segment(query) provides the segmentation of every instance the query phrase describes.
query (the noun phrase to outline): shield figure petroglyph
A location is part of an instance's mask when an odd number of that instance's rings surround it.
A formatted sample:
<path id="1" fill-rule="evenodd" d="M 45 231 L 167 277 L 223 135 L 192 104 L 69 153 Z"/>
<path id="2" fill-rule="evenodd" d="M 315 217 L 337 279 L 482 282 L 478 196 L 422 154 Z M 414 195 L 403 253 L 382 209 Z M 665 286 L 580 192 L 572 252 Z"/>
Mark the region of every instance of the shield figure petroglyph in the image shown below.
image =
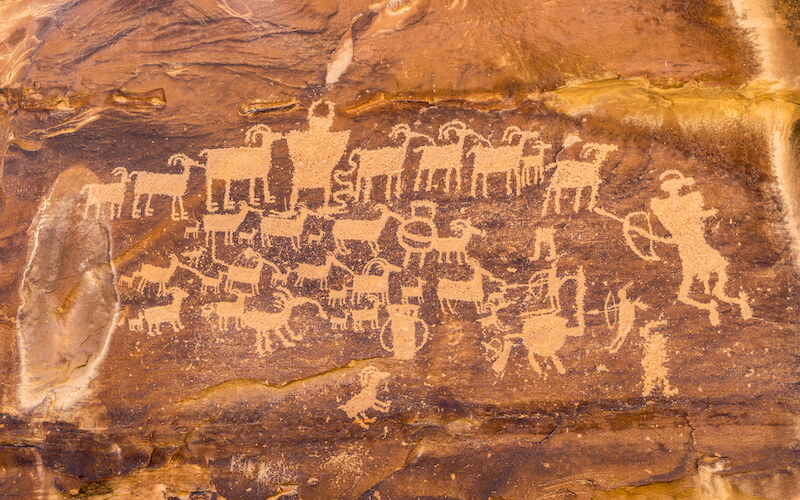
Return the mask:
<path id="1" fill-rule="evenodd" d="M 334 117 L 333 103 L 327 101 L 317 101 L 309 108 L 308 119 L 309 128 L 305 131 L 293 130 L 286 135 L 289 152 L 294 168 L 291 191 L 288 210 L 295 210 L 301 190 L 323 189 L 323 206 L 327 208 L 330 203 L 333 170 L 339 162 L 346 150 L 350 134 L 349 130 L 334 132 L 332 128 Z M 314 110 L 321 104 L 328 105 L 328 113 L 323 116 L 314 116 Z"/>

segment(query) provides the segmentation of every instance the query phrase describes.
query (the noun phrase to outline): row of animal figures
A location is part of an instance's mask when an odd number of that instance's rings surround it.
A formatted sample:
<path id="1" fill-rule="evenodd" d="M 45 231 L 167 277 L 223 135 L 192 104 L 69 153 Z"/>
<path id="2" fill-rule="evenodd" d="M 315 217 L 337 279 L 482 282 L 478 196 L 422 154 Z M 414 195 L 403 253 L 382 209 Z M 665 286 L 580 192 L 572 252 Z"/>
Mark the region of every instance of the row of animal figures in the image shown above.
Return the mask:
<path id="1" fill-rule="evenodd" d="M 402 197 L 405 188 L 402 184 L 405 161 L 409 151 L 420 155 L 413 191 L 432 191 L 434 176 L 438 171 L 444 173 L 444 191 L 450 193 L 451 182 L 455 184 L 455 192 L 461 192 L 463 159 L 473 159 L 470 195 L 488 197 L 489 175 L 504 175 L 507 195 L 520 195 L 523 187 L 543 182 L 546 170 L 554 170 L 546 191 L 543 214 L 547 212 L 551 199 L 556 213 L 560 213 L 561 192 L 565 189 L 575 190 L 574 209 L 578 211 L 583 188 L 590 189 L 589 210 L 593 209 L 597 199 L 597 190 L 602 181 L 600 170 L 610 153 L 617 150 L 616 145 L 585 143 L 577 158 L 545 162 L 545 153 L 553 147 L 543 142 L 539 131 L 526 131 L 514 126 L 507 127 L 499 143 L 494 144 L 459 120 L 448 121 L 439 128 L 437 139 L 412 131 L 408 124 L 397 124 L 388 136 L 393 140 L 403 139 L 400 145 L 375 149 L 354 148 L 347 158 L 349 169 L 334 171 L 345 152 L 350 131 L 331 131 L 332 118 L 315 117 L 309 112 L 309 131 L 294 130 L 283 136 L 262 123 L 247 130 L 245 147 L 206 149 L 200 154 L 207 159 L 203 164 L 183 154 L 175 154 L 166 162 L 170 168 L 181 167 L 180 172 L 168 173 L 144 171 L 128 172 L 124 167 L 116 167 L 111 174 L 119 178 L 116 182 L 90 184 L 83 187 L 86 215 L 92 209 L 99 211 L 108 205 L 112 218 L 121 217 L 129 184 L 134 184 L 131 217 L 153 216 L 151 201 L 154 196 L 168 197 L 172 203 L 171 217 L 177 221 L 189 217 L 183 205 L 192 168 L 205 170 L 206 210 L 211 213 L 221 207 L 212 199 L 214 182 L 223 184 L 223 210 L 233 210 L 237 205 L 230 194 L 233 181 L 247 181 L 249 190 L 248 203 L 255 206 L 259 203 L 256 193 L 257 180 L 261 182 L 264 204 L 276 203 L 276 198 L 270 193 L 269 177 L 273 161 L 272 144 L 279 139 L 287 140 L 294 168 L 286 211 L 291 212 L 297 207 L 300 191 L 322 188 L 324 205 L 327 209 L 333 194 L 336 202 L 347 199 L 369 201 L 374 198 L 373 185 L 376 179 L 385 178 L 384 201 Z M 411 141 L 419 138 L 426 143 L 411 148 Z M 341 192 L 333 193 L 333 182 L 338 184 Z M 535 152 L 526 155 L 526 147 Z"/>

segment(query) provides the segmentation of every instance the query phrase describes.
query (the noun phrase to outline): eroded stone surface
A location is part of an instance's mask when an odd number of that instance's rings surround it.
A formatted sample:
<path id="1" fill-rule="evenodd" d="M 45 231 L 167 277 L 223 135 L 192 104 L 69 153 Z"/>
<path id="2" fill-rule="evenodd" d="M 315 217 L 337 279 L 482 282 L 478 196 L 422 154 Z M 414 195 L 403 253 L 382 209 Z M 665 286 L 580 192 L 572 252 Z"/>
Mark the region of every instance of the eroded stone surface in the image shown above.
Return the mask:
<path id="1" fill-rule="evenodd" d="M 3 120 L 0 242 L 3 352 L 2 479 L 11 495 L 164 498 L 514 498 L 667 495 L 786 498 L 796 494 L 798 281 L 796 167 L 797 99 L 788 32 L 778 23 L 748 39 L 739 3 L 604 2 L 581 6 L 558 2 L 407 1 L 403 2 L 175 2 L 168 6 L 87 2 L 16 2 L 3 8 Z M 775 12 L 760 3 L 746 7 L 771 20 Z"/>

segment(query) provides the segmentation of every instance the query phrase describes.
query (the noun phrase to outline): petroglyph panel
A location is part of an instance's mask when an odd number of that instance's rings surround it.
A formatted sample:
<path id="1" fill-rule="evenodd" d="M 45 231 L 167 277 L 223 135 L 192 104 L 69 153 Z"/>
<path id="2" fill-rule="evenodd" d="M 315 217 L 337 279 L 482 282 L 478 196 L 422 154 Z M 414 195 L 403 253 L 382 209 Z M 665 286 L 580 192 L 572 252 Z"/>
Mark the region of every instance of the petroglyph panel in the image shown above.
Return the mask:
<path id="1" fill-rule="evenodd" d="M 405 0 L 385 2 L 228 1 L 148 7 L 83 1 L 64 4 L 14 2 L 31 21 L 13 32 L 0 20 L 0 103 L 0 247 L 0 441 L 0 490 L 21 498 L 124 496 L 139 498 L 578 498 L 608 495 L 797 497 L 798 334 L 800 322 L 796 211 L 790 189 L 798 135 L 795 91 L 757 79 L 759 60 L 730 7 L 708 2 L 596 2 L 592 4 Z M 39 16 L 61 16 L 59 24 L 37 29 Z"/>

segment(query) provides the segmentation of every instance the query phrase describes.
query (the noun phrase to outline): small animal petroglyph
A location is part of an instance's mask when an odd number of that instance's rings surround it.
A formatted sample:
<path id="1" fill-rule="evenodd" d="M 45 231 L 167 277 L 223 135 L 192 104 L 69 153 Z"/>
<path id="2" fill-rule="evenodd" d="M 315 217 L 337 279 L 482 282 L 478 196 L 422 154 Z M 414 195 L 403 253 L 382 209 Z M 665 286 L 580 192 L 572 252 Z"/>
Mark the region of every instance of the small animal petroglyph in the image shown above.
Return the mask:
<path id="1" fill-rule="evenodd" d="M 504 284 L 500 279 L 496 278 L 489 272 L 481 267 L 478 261 L 474 259 L 469 259 L 473 269 L 473 275 L 470 280 L 464 281 L 452 280 L 445 278 L 440 279 L 437 286 L 437 293 L 441 308 L 443 313 L 455 313 L 453 305 L 457 302 L 473 303 L 479 311 L 483 310 L 484 305 L 485 293 L 483 285 L 483 278 L 485 277 L 492 281 Z"/>
<path id="2" fill-rule="evenodd" d="M 365 300 L 369 303 L 366 308 L 352 309 L 349 314 L 353 322 L 353 326 L 356 331 L 366 331 L 365 324 L 368 324 L 368 328 L 377 329 L 379 325 L 379 314 L 381 305 L 379 301 L 372 297 L 370 297 Z"/>
<path id="3" fill-rule="evenodd" d="M 316 265 L 305 263 L 299 263 L 296 268 L 291 272 L 295 274 L 294 286 L 304 287 L 308 282 L 319 281 L 321 289 L 328 289 L 328 283 L 327 278 L 334 265 L 350 273 L 352 272 L 342 263 L 335 257 L 331 255 L 327 255 L 324 265 Z"/>
<path id="4" fill-rule="evenodd" d="M 534 138 L 533 147 L 536 154 L 522 156 L 522 165 L 520 168 L 520 180 L 522 187 L 529 186 L 533 184 L 539 185 L 544 181 L 545 165 L 545 153 L 553 147 L 543 142 L 540 137 Z"/>
<path id="5" fill-rule="evenodd" d="M 197 267 L 200 259 L 205 255 L 206 251 L 205 247 L 198 247 L 193 250 L 188 250 L 181 253 L 181 256 L 188 260 L 190 266 Z"/>
<path id="6" fill-rule="evenodd" d="M 415 277 L 414 279 L 415 285 L 411 286 L 401 286 L 401 299 L 403 304 L 410 304 L 412 299 L 415 300 L 418 305 L 421 305 L 423 301 L 423 289 L 427 282 Z"/>
<path id="7" fill-rule="evenodd" d="M 465 219 L 456 219 L 451 222 L 450 227 L 451 231 L 457 235 L 454 237 L 445 237 L 437 236 L 433 241 L 432 246 L 439 254 L 439 262 L 444 263 L 466 264 L 467 256 L 466 248 L 473 236 L 486 237 L 486 233 L 471 225 L 469 221 Z"/>
<path id="8" fill-rule="evenodd" d="M 117 281 L 118 285 L 124 285 L 132 290 L 134 287 L 134 283 L 137 277 L 133 276 L 129 276 L 121 274 L 117 274 Z"/>
<path id="9" fill-rule="evenodd" d="M 253 245 L 256 233 L 258 229 L 254 228 L 249 231 L 250 232 L 241 231 L 236 234 L 236 239 L 238 244 L 242 244 Z"/>
<path id="10" fill-rule="evenodd" d="M 272 161 L 271 151 L 273 142 L 280 139 L 283 135 L 273 132 L 267 125 L 259 124 L 252 127 L 247 131 L 245 141 L 249 145 L 245 147 L 208 149 L 201 152 L 207 159 L 206 168 L 206 205 L 208 211 L 214 211 L 218 206 L 212 199 L 212 185 L 214 181 L 222 181 L 224 185 L 223 209 L 234 209 L 234 203 L 229 196 L 232 181 L 247 180 L 249 188 L 249 205 L 256 205 L 255 186 L 256 180 L 260 179 L 264 188 L 264 203 L 272 203 L 276 200 L 269 194 L 269 182 L 268 178 Z M 261 142 L 260 146 L 255 146 L 258 137 Z"/>
<path id="11" fill-rule="evenodd" d="M 143 293 L 146 285 L 151 284 L 158 284 L 158 294 L 162 296 L 169 281 L 172 277 L 174 273 L 180 265 L 177 256 L 173 255 L 170 256 L 170 265 L 166 267 L 157 266 L 145 263 L 142 263 L 140 270 L 133 273 L 132 276 L 135 279 L 140 279 L 137 289 L 137 293 Z"/>
<path id="12" fill-rule="evenodd" d="M 389 300 L 389 278 L 392 273 L 397 273 L 402 271 L 402 269 L 389 263 L 384 259 L 380 258 L 375 258 L 366 263 L 360 274 L 354 274 L 352 287 L 355 304 L 358 304 L 362 299 L 368 295 L 375 295 L 380 303 L 386 304 Z"/>
<path id="13" fill-rule="evenodd" d="M 141 196 L 146 196 L 146 202 L 144 208 L 144 216 L 153 216 L 153 211 L 150 206 L 152 197 L 157 194 L 170 197 L 172 201 L 172 208 L 171 217 L 175 220 L 180 220 L 188 218 L 183 206 L 183 198 L 186 192 L 191 167 L 203 168 L 200 164 L 182 154 L 175 154 L 167 160 L 170 167 L 180 164 L 184 165 L 181 173 L 174 174 L 156 173 L 144 171 L 131 172 L 130 177 L 136 177 L 134 184 L 134 194 L 131 217 L 140 219 L 142 212 L 138 207 Z"/>
<path id="14" fill-rule="evenodd" d="M 346 403 L 340 406 L 339 409 L 343 410 L 347 416 L 364 429 L 368 429 L 370 424 L 376 422 L 376 417 L 369 418 L 366 413 L 368 410 L 372 410 L 384 413 L 388 413 L 391 403 L 388 401 L 382 401 L 377 398 L 378 389 L 382 381 L 387 378 L 390 374 L 379 370 L 373 366 L 369 366 L 362 370 L 360 377 L 361 383 L 361 390 Z"/>
<path id="15" fill-rule="evenodd" d="M 245 310 L 245 301 L 248 295 L 235 290 L 231 291 L 237 298 L 233 301 L 212 302 L 205 304 L 201 307 L 201 316 L 206 319 L 210 319 L 215 316 L 217 320 L 217 327 L 222 330 L 228 327 L 230 320 L 234 320 L 234 327 L 242 328 L 242 320 Z"/>
<path id="16" fill-rule="evenodd" d="M 112 171 L 112 175 L 119 176 L 119 181 L 106 184 L 89 184 L 84 186 L 81 190 L 81 194 L 86 195 L 84 214 L 85 219 L 88 215 L 90 208 L 94 207 L 98 217 L 104 204 L 109 204 L 112 219 L 121 217 L 122 206 L 125 200 L 125 196 L 129 179 L 128 173 L 126 169 L 122 167 L 117 167 Z"/>
<path id="17" fill-rule="evenodd" d="M 230 214 L 206 214 L 203 218 L 202 224 L 206 237 L 206 245 L 212 245 L 214 241 L 214 236 L 218 233 L 224 233 L 224 244 L 233 244 L 233 234 L 242 224 L 249 213 L 255 213 L 260 215 L 259 211 L 251 207 L 244 201 L 240 201 L 237 205 L 237 212 Z"/>
<path id="18" fill-rule="evenodd" d="M 292 245 L 295 250 L 299 249 L 301 243 L 306 221 L 312 213 L 305 205 L 301 204 L 297 208 L 297 213 L 290 212 L 291 215 L 287 214 L 274 214 L 261 217 L 260 226 L 260 236 L 262 246 L 271 245 L 274 239 L 278 238 L 289 239 Z"/>
<path id="19" fill-rule="evenodd" d="M 145 326 L 144 321 L 144 314 L 140 311 L 137 315 L 132 317 L 128 318 L 127 324 L 129 329 L 133 331 L 143 331 Z"/>
<path id="20" fill-rule="evenodd" d="M 250 267 L 225 263 L 220 261 L 216 261 L 227 266 L 227 270 L 221 273 L 221 278 L 225 278 L 225 287 L 226 291 L 230 292 L 236 284 L 249 287 L 252 293 L 257 295 L 261 292 L 259 287 L 262 273 L 264 266 L 271 263 L 257 254 L 255 267 Z"/>
<path id="21" fill-rule="evenodd" d="M 594 210 L 597 201 L 598 189 L 603 180 L 600 171 L 610 153 L 619 149 L 616 145 L 590 143 L 584 145 L 580 157 L 586 160 L 593 155 L 592 161 L 574 160 L 560 160 L 556 157 L 556 162 L 545 167 L 547 169 L 555 169 L 547 188 L 541 216 L 546 216 L 549 203 L 552 197 L 556 215 L 560 213 L 561 190 L 566 189 L 575 189 L 574 211 L 579 212 L 581 193 L 584 188 L 590 188 L 590 200 L 588 206 L 588 210 Z M 570 143 L 581 141 L 574 135 L 565 140 L 565 147 Z"/>
<path id="22" fill-rule="evenodd" d="M 350 303 L 352 290 L 351 288 L 344 287 L 340 289 L 329 289 L 328 294 L 328 303 L 330 307 L 335 307 L 340 308 Z"/>
<path id="23" fill-rule="evenodd" d="M 195 220 L 194 224 L 187 226 L 184 230 L 184 238 L 193 239 L 198 237 L 201 230 L 199 221 Z"/>
<path id="24" fill-rule="evenodd" d="M 147 308 L 143 309 L 143 316 L 148 328 L 148 335 L 152 336 L 157 335 L 161 335 L 161 325 L 165 324 L 169 324 L 175 332 L 182 329 L 183 325 L 180 321 L 180 313 L 183 300 L 190 294 L 182 289 L 173 287 L 167 290 L 171 300 L 169 304 Z"/>

